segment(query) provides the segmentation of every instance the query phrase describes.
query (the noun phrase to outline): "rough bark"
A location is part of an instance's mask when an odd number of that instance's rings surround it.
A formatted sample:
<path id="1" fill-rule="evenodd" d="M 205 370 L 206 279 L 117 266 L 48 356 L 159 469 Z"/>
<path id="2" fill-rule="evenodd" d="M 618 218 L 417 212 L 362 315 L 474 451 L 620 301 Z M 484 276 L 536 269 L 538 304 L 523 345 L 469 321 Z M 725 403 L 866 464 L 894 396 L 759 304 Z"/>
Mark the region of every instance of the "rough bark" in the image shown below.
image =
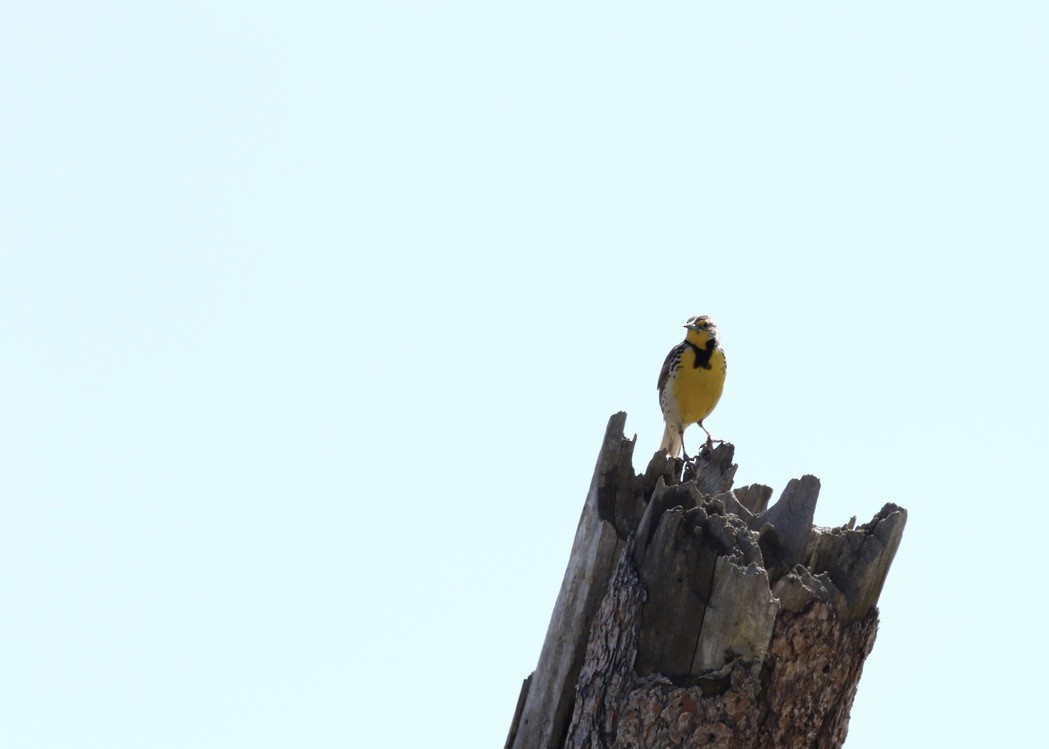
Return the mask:
<path id="1" fill-rule="evenodd" d="M 621 436 L 626 414 L 616 414 L 610 421 L 537 670 L 523 686 L 506 745 L 508 749 L 627 747 L 840 747 L 845 738 L 850 710 L 864 661 L 873 645 L 877 627 L 876 602 L 902 534 L 907 512 L 889 503 L 868 524 L 828 529 L 811 526 L 820 482 L 810 475 L 790 482 L 777 503 L 768 508 L 772 490 L 759 484 L 732 490 L 734 448 L 727 444 L 703 451 L 678 482 L 678 463 L 656 453 L 644 474 L 635 477 L 631 462 L 633 443 Z"/>

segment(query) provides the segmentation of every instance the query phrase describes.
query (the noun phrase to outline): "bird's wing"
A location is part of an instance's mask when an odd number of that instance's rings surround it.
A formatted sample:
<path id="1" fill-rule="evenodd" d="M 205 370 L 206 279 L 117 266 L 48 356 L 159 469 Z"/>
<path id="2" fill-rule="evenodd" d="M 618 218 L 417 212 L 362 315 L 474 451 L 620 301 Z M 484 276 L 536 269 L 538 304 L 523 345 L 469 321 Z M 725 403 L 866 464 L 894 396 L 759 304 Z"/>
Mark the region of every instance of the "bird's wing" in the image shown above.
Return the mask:
<path id="1" fill-rule="evenodd" d="M 670 350 L 663 364 L 660 372 L 657 386 L 657 390 L 662 391 L 668 380 L 673 362 L 676 355 L 679 355 L 680 344 Z"/>

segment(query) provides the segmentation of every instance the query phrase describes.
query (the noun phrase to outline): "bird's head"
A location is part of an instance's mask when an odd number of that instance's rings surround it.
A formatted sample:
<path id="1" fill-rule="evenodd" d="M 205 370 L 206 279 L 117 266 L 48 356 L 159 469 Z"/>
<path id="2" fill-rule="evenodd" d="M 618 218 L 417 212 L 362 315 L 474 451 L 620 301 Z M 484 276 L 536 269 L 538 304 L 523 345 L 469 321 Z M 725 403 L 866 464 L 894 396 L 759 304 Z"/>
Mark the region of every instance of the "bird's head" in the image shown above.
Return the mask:
<path id="1" fill-rule="evenodd" d="M 696 345 L 702 347 L 706 345 L 709 340 L 714 340 L 716 346 L 719 344 L 718 332 L 717 327 L 713 320 L 707 316 L 702 315 L 689 318 L 684 326 L 686 329 L 686 339 Z"/>

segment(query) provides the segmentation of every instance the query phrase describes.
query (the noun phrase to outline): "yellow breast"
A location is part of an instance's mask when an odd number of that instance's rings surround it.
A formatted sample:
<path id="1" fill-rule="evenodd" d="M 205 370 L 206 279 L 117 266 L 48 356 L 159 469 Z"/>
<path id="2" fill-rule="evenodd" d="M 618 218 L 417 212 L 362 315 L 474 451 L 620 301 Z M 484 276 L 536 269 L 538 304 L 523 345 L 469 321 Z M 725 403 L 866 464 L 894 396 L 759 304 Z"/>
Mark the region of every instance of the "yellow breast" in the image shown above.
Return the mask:
<path id="1" fill-rule="evenodd" d="M 709 368 L 695 366 L 696 354 L 691 348 L 687 348 L 682 354 L 681 364 L 671 385 L 672 392 L 676 401 L 683 425 L 698 423 L 708 416 L 714 409 L 721 397 L 726 375 L 726 360 L 722 350 L 716 349 L 711 355 Z"/>

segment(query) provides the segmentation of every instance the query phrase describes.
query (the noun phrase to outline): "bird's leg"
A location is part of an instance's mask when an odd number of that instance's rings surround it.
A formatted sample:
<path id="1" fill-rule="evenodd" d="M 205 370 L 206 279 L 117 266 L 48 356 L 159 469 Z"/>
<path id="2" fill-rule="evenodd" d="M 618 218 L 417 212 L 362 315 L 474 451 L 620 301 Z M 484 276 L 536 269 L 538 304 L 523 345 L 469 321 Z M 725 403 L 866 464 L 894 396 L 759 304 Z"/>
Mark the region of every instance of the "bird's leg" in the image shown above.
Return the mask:
<path id="1" fill-rule="evenodd" d="M 684 444 L 683 440 L 684 428 L 678 433 L 680 434 L 681 448 L 682 457 L 685 463 L 691 462 L 693 459 L 688 456 Z"/>
<path id="2" fill-rule="evenodd" d="M 701 421 L 697 423 L 701 428 L 707 435 L 706 446 L 708 449 L 712 449 L 715 443 L 720 444 L 724 443 L 724 440 L 716 439 L 718 440 L 713 439 L 709 431 L 705 427 Z"/>

